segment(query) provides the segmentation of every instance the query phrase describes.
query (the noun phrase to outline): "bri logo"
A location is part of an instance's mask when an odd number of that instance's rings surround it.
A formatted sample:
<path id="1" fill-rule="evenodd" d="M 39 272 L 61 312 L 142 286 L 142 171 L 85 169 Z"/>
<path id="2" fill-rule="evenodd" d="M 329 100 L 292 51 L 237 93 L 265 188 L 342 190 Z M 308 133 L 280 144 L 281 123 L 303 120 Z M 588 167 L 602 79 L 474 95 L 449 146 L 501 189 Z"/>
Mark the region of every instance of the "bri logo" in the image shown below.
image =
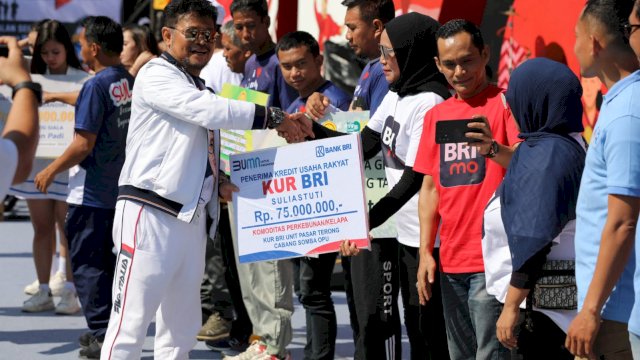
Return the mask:
<path id="1" fill-rule="evenodd" d="M 114 104 L 114 106 L 121 106 L 126 104 L 130 102 L 132 98 L 132 94 L 127 78 L 119 80 L 119 82 L 115 82 L 110 85 L 109 89 L 109 93 L 110 97 Z"/>
<path id="2" fill-rule="evenodd" d="M 325 153 L 324 148 L 324 146 L 318 146 L 315 148 L 316 152 L 316 157 L 324 157 Z"/>

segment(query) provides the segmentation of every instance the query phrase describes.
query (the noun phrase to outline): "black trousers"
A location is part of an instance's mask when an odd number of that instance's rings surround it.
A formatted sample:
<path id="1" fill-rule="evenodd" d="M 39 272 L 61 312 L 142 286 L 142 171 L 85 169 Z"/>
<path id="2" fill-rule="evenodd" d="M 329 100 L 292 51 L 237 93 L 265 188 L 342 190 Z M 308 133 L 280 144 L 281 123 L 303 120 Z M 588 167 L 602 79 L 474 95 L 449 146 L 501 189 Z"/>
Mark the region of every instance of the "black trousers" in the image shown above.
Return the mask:
<path id="1" fill-rule="evenodd" d="M 345 288 L 350 314 L 352 330 L 354 330 L 355 360 L 401 359 L 401 325 L 398 307 L 399 280 L 398 275 L 398 254 L 397 241 L 393 239 L 373 239 L 371 245 L 371 251 L 364 250 L 357 256 L 350 258 L 343 257 L 342 262 L 345 273 Z"/>
<path id="2" fill-rule="evenodd" d="M 88 327 L 92 331 L 93 335 L 101 341 L 105 335 L 109 321 L 112 304 L 112 286 L 116 261 L 116 257 L 112 250 L 114 245 L 112 234 L 115 210 L 75 205 L 70 204 L 65 223 L 65 233 L 68 239 L 71 264 L 76 289 Z"/>
<path id="3" fill-rule="evenodd" d="M 225 280 L 232 301 L 236 316 L 232 323 L 232 327 L 230 331 L 230 337 L 247 342 L 252 333 L 252 324 L 243 301 L 240 285 L 233 242 L 230 225 L 228 208 L 220 206 L 220 217 L 218 227 L 218 232 L 220 236 L 222 253 L 223 264 L 227 270 L 225 273 Z"/>
<path id="4" fill-rule="evenodd" d="M 233 321 L 234 315 L 233 306 L 230 294 L 225 281 L 225 274 L 227 269 L 223 260 L 220 235 L 217 230 L 215 237 L 207 239 L 205 254 L 205 268 L 203 280 L 200 288 L 202 312 L 202 320 L 203 325 L 213 313 L 219 313 L 222 318 L 229 321 Z"/>
<path id="5" fill-rule="evenodd" d="M 318 258 L 302 257 L 299 262 L 299 279 L 300 283 L 299 300 L 305 309 L 307 342 L 305 346 L 304 355 L 304 360 L 333 360 L 335 352 L 335 344 L 337 333 L 337 323 L 335 310 L 331 295 L 331 277 L 338 253 L 321 254 Z"/>
<path id="6" fill-rule="evenodd" d="M 435 282 L 431 285 L 432 296 L 426 306 L 420 304 L 416 286 L 419 261 L 418 248 L 398 244 L 400 290 L 403 301 L 405 326 L 409 340 L 411 353 L 409 358 L 413 360 L 449 360 L 446 330 L 443 312 L 439 272 L 435 277 Z M 433 255 L 439 267 L 439 248 L 434 248 Z"/>
<path id="7" fill-rule="evenodd" d="M 563 330 L 556 325 L 551 319 L 542 313 L 537 311 L 532 311 L 530 315 L 533 323 L 533 331 L 526 330 L 524 320 L 521 324 L 518 339 L 518 348 L 517 352 L 521 355 L 523 360 L 545 359 L 570 360 L 575 359 L 564 346 L 566 335 Z"/>

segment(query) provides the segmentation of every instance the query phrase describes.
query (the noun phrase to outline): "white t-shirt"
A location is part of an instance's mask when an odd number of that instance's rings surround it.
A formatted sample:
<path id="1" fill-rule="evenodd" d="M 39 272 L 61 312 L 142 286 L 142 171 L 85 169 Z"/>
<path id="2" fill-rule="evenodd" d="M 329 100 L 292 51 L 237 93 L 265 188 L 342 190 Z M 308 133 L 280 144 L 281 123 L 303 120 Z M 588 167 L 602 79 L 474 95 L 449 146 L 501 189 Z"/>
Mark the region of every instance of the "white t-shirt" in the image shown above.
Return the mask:
<path id="1" fill-rule="evenodd" d="M 380 133 L 386 175 L 389 189 L 393 188 L 401 178 L 405 166 L 413 166 L 422 133 L 424 119 L 426 112 L 436 105 L 444 101 L 443 97 L 431 92 L 427 92 L 400 98 L 395 92 L 389 91 L 367 124 L 370 129 Z M 397 226 L 398 241 L 402 244 L 413 247 L 419 247 L 418 193 L 416 194 L 394 215 Z"/>
<path id="2" fill-rule="evenodd" d="M 18 161 L 18 151 L 16 146 L 11 140 L 5 139 L 0 139 L 0 168 L 4 171 L 0 171 L 0 201 L 3 201 L 13 181 L 17 167 Z"/>
<path id="3" fill-rule="evenodd" d="M 216 94 L 221 93 L 223 83 L 228 83 L 239 86 L 244 74 L 232 72 L 223 56 L 223 51 L 219 51 L 214 53 L 207 65 L 200 71 L 200 76 L 205 82 L 206 86 L 212 88 Z"/>
<path id="4" fill-rule="evenodd" d="M 500 197 L 494 196 L 489 202 L 485 210 L 482 246 L 485 269 L 486 289 L 489 294 L 495 296 L 498 301 L 504 304 L 510 283 L 512 268 L 511 257 L 506 233 L 502 219 Z M 575 219 L 567 223 L 559 235 L 554 239 L 550 252 L 547 256 L 547 260 L 566 260 L 575 259 L 575 249 L 574 245 L 575 231 Z M 566 333 L 571 322 L 577 314 L 577 310 L 545 310 L 534 307 L 534 310 L 539 311 L 547 316 Z M 579 133 L 570 134 L 586 151 L 586 144 Z M 525 309 L 525 301 L 519 306 Z"/>
<path id="5" fill-rule="evenodd" d="M 501 206 L 499 196 L 493 196 L 484 212 L 484 236 L 482 240 L 483 259 L 485 266 L 486 292 L 496 297 L 501 303 L 505 302 L 512 272 L 511 258 L 508 241 L 501 215 Z M 575 235 L 575 220 L 571 220 L 565 226 L 559 235 L 554 239 L 550 252 L 547 256 L 547 260 L 566 260 L 575 259 L 574 239 Z M 571 322 L 577 314 L 577 310 L 553 310 L 541 309 L 534 307 L 534 310 L 541 312 L 547 316 L 566 333 Z M 526 300 L 519 307 L 525 309 Z"/>

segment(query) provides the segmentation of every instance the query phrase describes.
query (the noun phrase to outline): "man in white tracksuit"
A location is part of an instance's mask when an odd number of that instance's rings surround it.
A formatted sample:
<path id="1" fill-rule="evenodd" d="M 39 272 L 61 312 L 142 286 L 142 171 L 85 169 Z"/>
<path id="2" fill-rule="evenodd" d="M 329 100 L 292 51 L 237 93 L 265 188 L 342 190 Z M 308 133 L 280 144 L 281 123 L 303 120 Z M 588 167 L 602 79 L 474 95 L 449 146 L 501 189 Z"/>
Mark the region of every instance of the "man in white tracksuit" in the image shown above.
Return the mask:
<path id="1" fill-rule="evenodd" d="M 185 359 L 196 342 L 196 336 L 201 324 L 199 289 L 204 269 L 205 235 L 205 205 L 213 198 L 210 210 L 213 218 L 217 219 L 217 194 L 228 196 L 235 187 L 229 184 L 218 187 L 219 132 L 213 129 L 251 129 L 274 128 L 289 135 L 289 141 L 304 138 L 299 126 L 277 108 L 265 108 L 254 104 L 220 98 L 207 89 L 198 75 L 212 55 L 215 28 L 216 10 L 207 0 L 180 0 L 171 2 L 165 10 L 165 25 L 162 29 L 162 35 L 168 50 L 160 57 L 151 61 L 141 69 L 133 89 L 134 97 L 126 149 L 126 160 L 119 178 L 119 192 L 113 231 L 115 245 L 119 252 L 113 286 L 113 308 L 101 355 L 102 359 L 139 359 L 148 326 L 156 316 L 155 359 Z"/>

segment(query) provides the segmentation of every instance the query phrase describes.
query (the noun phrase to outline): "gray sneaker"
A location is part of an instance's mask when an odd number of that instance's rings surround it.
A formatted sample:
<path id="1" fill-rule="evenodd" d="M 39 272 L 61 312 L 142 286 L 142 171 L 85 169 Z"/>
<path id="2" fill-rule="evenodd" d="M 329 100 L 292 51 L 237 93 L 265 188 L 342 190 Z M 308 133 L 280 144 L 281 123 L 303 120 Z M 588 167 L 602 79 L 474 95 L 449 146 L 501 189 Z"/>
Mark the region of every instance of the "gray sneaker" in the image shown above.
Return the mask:
<path id="1" fill-rule="evenodd" d="M 230 330 L 231 326 L 231 322 L 222 318 L 219 313 L 214 313 L 208 318 L 206 322 L 202 327 L 197 335 L 197 340 L 202 341 L 214 341 L 222 339 L 229 337 Z"/>
<path id="2" fill-rule="evenodd" d="M 22 312 L 40 312 L 52 310 L 55 308 L 51 292 L 50 290 L 38 290 L 34 295 L 23 303 Z"/>

